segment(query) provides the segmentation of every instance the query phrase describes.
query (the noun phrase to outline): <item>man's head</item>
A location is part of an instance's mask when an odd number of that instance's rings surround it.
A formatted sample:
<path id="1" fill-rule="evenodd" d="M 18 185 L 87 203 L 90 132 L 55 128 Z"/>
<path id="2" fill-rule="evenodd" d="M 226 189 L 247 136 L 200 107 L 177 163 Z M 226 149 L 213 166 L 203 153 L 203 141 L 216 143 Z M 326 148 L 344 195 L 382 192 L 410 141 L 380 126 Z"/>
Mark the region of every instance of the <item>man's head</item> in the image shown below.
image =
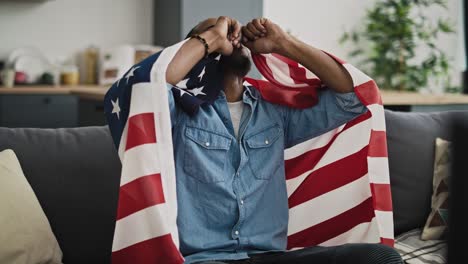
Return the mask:
<path id="1" fill-rule="evenodd" d="M 222 56 L 220 62 L 222 66 L 225 73 L 229 73 L 237 75 L 242 77 L 246 76 L 249 71 L 251 67 L 251 63 L 249 58 L 247 49 L 242 46 L 239 48 L 234 48 L 233 53 L 228 56 Z M 207 30 L 211 28 L 216 24 L 217 18 L 209 18 L 198 23 L 194 28 L 193 27 L 187 35 L 186 38 L 188 38 L 194 35 L 200 34 Z"/>

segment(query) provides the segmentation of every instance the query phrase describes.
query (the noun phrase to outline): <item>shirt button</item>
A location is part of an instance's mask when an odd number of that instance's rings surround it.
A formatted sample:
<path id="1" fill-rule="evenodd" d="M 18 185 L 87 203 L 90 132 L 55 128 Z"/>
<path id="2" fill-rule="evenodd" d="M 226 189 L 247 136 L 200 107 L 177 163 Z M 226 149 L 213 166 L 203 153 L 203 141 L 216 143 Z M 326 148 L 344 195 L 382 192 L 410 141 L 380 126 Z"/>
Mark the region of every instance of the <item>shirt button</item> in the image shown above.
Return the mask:
<path id="1" fill-rule="evenodd" d="M 245 204 L 244 203 L 244 201 L 242 200 L 240 200 L 241 205 Z"/>
<path id="2" fill-rule="evenodd" d="M 234 235 L 239 235 L 239 231 L 236 230 L 234 233 L 236 234 Z"/>
<path id="3" fill-rule="evenodd" d="M 269 144 L 269 141 L 267 140 L 265 140 L 265 144 Z"/>
<path id="4" fill-rule="evenodd" d="M 206 141 L 205 146 L 209 147 L 207 146 L 210 146 L 210 144 L 211 143 L 207 142 Z"/>

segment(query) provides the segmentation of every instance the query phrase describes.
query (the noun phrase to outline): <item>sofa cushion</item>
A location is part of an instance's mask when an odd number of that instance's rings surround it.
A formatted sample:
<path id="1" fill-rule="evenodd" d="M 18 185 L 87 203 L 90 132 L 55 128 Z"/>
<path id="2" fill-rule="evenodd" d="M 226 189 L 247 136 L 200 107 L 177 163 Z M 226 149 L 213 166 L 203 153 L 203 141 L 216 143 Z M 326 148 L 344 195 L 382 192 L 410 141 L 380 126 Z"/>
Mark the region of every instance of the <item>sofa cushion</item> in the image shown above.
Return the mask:
<path id="1" fill-rule="evenodd" d="M 0 236 L 0 263 L 13 263 L 36 264 L 34 263 L 55 264 L 62 263 L 62 253 L 48 221 L 35 195 L 33 190 L 27 181 L 15 154 L 11 149 L 0 151 L 0 229 L 2 233 Z"/>
<path id="2" fill-rule="evenodd" d="M 431 201 L 433 176 L 434 150 L 435 139 L 438 137 L 448 140 L 452 139 L 450 130 L 451 124 L 455 118 L 459 118 L 468 122 L 468 112 L 464 111 L 454 111 L 431 113 L 410 113 L 394 112 L 386 110 L 387 139 L 389 160 L 391 186 L 394 212 L 395 232 L 397 235 L 410 230 L 423 227 L 430 212 L 431 208 Z"/>
<path id="3" fill-rule="evenodd" d="M 63 252 L 63 262 L 68 264 L 77 263 L 109 263 L 115 220 L 120 174 L 120 163 L 107 127 L 91 127 L 87 128 L 55 129 L 18 129 L 0 128 L 0 151 L 6 149 L 13 149 L 17 155 L 27 179 L 34 191 L 51 225 Z"/>
<path id="4" fill-rule="evenodd" d="M 452 149 L 451 142 L 443 140 L 437 137 L 435 147 L 434 171 L 433 182 L 433 189 L 431 201 L 431 212 L 428 217 L 421 236 L 421 240 L 431 240 L 442 239 L 445 235 L 448 225 L 449 196 L 450 172 L 452 165 Z"/>

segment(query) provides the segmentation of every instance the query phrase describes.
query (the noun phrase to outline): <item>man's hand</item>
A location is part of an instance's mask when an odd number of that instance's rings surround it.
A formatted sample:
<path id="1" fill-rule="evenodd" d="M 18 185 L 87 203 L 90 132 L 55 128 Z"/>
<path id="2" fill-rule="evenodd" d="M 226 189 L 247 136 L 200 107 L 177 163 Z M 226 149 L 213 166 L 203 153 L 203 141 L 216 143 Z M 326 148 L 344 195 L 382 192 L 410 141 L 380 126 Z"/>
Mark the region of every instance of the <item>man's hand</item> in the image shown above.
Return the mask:
<path id="1" fill-rule="evenodd" d="M 217 20 L 215 25 L 207 31 L 212 31 L 217 36 L 216 40 L 214 44 L 214 50 L 209 50 L 212 51 L 220 53 L 223 55 L 231 55 L 233 51 L 234 47 L 240 47 L 241 29 L 241 24 L 236 20 L 229 17 L 221 16 Z"/>
<path id="2" fill-rule="evenodd" d="M 245 26 L 242 27 L 242 43 L 254 53 L 281 53 L 283 47 L 287 42 L 291 40 L 291 36 L 282 29 L 276 24 L 265 18 L 258 18 L 254 19 Z"/>
<path id="3" fill-rule="evenodd" d="M 227 17 L 219 17 L 214 23 L 213 19 L 206 20 L 202 23 L 202 27 L 195 32 L 205 39 L 209 47 L 208 53 L 216 52 L 228 56 L 232 54 L 234 47 L 240 47 L 241 29 L 241 25 L 237 20 Z M 188 39 L 182 46 L 169 64 L 166 73 L 166 81 L 174 86 L 183 79 L 187 74 L 203 57 L 205 53 L 205 47 L 196 39 Z"/>

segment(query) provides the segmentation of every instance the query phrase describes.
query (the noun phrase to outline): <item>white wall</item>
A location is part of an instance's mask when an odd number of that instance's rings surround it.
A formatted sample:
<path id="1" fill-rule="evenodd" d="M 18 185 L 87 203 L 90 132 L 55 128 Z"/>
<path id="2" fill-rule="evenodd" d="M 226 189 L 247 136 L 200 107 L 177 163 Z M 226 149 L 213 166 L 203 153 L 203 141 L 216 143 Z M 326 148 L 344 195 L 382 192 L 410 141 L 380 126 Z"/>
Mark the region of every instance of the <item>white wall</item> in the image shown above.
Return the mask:
<path id="1" fill-rule="evenodd" d="M 342 46 L 337 42 L 345 30 L 348 31 L 360 25 L 362 20 L 366 13 L 366 9 L 372 7 L 376 0 L 292 0 L 288 1 L 280 0 L 264 0 L 264 16 L 269 18 L 294 34 L 306 42 L 320 48 L 330 52 L 344 59 L 348 59 L 347 53 L 352 48 L 348 45 Z M 465 69 L 465 57 L 463 53 L 463 37 L 461 32 L 450 36 L 440 38 L 437 44 L 442 50 L 446 51 L 448 55 L 454 58 L 452 73 L 452 80 L 455 84 L 460 82 L 460 72 Z M 459 31 L 463 28 L 458 24 L 462 22 L 461 17 L 461 0 L 448 0 L 449 4 L 449 12 L 443 17 L 450 17 L 457 25 L 456 29 Z M 427 11 L 436 19 L 440 13 L 439 9 Z M 423 57 L 425 52 L 422 50 L 418 52 L 418 57 Z"/>
<path id="2" fill-rule="evenodd" d="M 59 57 L 69 57 L 90 45 L 96 45 L 100 47 L 107 47 L 122 44 L 151 44 L 153 39 L 153 0 L 57 0 L 38 3 L 12 1 L 0 1 L 0 59 L 5 58 L 13 49 L 28 46 L 32 46 L 40 49 L 53 60 Z"/>

